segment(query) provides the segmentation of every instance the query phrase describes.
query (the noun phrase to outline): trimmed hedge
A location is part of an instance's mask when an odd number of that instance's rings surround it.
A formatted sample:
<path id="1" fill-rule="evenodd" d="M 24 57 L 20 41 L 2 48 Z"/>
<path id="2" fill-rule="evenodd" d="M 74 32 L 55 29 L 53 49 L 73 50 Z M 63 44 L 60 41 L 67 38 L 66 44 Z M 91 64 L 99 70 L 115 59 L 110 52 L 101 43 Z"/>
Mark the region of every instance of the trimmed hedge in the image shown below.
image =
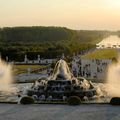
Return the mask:
<path id="1" fill-rule="evenodd" d="M 69 97 L 69 98 L 67 102 L 69 105 L 80 105 L 81 103 L 81 99 L 77 96 L 73 96 Z"/>
<path id="2" fill-rule="evenodd" d="M 26 96 L 24 97 L 22 97 L 20 101 L 21 104 L 33 104 L 34 103 L 34 99 L 32 97 Z"/>
<path id="3" fill-rule="evenodd" d="M 120 105 L 120 97 L 114 97 L 110 100 L 110 104 L 113 105 Z"/>

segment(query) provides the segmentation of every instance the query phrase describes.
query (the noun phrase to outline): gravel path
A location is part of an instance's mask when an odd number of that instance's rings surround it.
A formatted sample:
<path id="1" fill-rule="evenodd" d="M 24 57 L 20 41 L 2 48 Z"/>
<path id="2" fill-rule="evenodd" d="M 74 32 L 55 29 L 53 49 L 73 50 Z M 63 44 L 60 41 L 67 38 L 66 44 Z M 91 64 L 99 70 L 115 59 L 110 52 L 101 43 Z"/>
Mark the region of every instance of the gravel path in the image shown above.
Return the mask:
<path id="1" fill-rule="evenodd" d="M 120 120 L 120 108 L 119 106 L 101 105 L 83 105 L 77 106 L 59 105 L 26 105 L 8 104 L 0 104 L 0 120 L 95 120 Z"/>

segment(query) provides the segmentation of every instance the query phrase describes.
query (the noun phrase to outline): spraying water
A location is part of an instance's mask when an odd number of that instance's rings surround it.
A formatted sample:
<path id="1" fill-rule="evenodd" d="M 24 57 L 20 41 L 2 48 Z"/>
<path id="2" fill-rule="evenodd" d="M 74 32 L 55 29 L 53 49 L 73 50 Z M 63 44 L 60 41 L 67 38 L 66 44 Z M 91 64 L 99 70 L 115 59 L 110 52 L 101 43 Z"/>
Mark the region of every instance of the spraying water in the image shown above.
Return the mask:
<path id="1" fill-rule="evenodd" d="M 107 79 L 107 91 L 109 95 L 109 96 L 114 97 L 120 97 L 120 60 L 119 58 L 117 63 L 112 63 L 111 66 L 110 64 L 108 68 Z"/>
<path id="2" fill-rule="evenodd" d="M 52 77 L 50 79 L 56 80 L 56 79 L 58 75 L 64 78 L 65 79 L 71 80 L 71 79 L 73 75 L 71 73 L 67 64 L 64 60 L 60 59 L 62 60 L 59 60 L 56 64 L 55 69 L 54 69 Z"/>
<path id="3" fill-rule="evenodd" d="M 10 86 L 12 82 L 13 78 L 12 80 L 12 74 L 11 65 L 6 64 L 5 62 L 0 59 L 0 91 L 5 92 L 10 91 Z"/>

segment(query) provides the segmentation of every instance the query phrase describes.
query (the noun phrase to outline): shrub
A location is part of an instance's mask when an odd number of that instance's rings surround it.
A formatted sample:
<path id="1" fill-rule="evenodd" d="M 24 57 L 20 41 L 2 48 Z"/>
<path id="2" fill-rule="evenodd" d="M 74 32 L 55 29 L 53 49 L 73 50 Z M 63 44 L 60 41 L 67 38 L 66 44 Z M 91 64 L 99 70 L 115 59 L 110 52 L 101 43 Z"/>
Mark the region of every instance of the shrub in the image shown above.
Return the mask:
<path id="1" fill-rule="evenodd" d="M 34 103 L 34 99 L 32 97 L 26 96 L 24 97 L 22 97 L 20 101 L 21 104 L 33 104 Z"/>
<path id="2" fill-rule="evenodd" d="M 67 100 L 69 101 L 67 101 L 69 105 L 77 105 L 81 104 L 81 99 L 77 96 L 72 96 Z"/>
<path id="3" fill-rule="evenodd" d="M 113 105 L 120 105 L 120 97 L 114 97 L 110 100 L 110 104 Z"/>

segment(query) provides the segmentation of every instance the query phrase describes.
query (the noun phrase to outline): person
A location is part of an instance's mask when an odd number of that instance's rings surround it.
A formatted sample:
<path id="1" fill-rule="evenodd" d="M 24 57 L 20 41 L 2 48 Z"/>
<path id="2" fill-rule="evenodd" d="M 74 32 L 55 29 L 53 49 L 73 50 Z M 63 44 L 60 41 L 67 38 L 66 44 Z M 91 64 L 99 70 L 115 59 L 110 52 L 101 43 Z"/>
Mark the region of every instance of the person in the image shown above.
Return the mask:
<path id="1" fill-rule="evenodd" d="M 47 100 L 50 101 L 52 101 L 52 95 L 48 96 Z"/>
<path id="2" fill-rule="evenodd" d="M 36 100 L 38 100 L 38 96 L 37 95 L 33 95 L 32 98 Z"/>
<path id="3" fill-rule="evenodd" d="M 85 102 L 88 102 L 89 100 L 87 96 L 83 96 L 85 97 L 83 98 Z"/>
<path id="4" fill-rule="evenodd" d="M 95 72 L 94 74 L 94 78 L 97 78 L 97 74 Z"/>
<path id="5" fill-rule="evenodd" d="M 66 101 L 67 97 L 65 96 L 63 96 L 63 101 Z"/>

